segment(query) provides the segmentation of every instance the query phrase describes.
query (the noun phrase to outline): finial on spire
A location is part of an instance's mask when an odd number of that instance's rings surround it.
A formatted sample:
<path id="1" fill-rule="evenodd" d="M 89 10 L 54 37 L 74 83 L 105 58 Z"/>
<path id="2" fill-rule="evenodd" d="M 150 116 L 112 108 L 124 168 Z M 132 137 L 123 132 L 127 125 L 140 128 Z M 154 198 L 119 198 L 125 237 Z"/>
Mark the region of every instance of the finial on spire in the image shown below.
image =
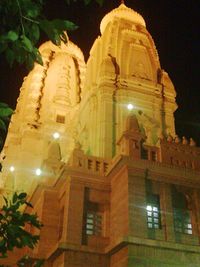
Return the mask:
<path id="1" fill-rule="evenodd" d="M 123 0 L 121 0 L 121 4 L 125 4 L 125 1 Z"/>

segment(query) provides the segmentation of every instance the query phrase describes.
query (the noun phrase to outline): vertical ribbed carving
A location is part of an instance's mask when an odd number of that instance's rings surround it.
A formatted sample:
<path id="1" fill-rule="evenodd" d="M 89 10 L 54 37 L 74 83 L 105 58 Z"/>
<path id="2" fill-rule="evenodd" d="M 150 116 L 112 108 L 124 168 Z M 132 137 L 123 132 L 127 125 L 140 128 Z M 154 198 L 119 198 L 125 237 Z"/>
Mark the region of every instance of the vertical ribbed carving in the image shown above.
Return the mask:
<path id="1" fill-rule="evenodd" d="M 53 60 L 54 56 L 54 52 L 52 50 L 49 54 L 49 55 L 47 58 L 43 58 L 43 70 L 41 80 L 41 84 L 39 88 L 37 103 L 35 111 L 36 118 L 35 116 L 35 122 L 37 127 L 39 126 L 41 122 L 40 121 L 40 117 L 41 117 L 40 113 L 42 105 L 41 101 L 44 93 L 45 81 L 45 80 L 47 76 L 47 71 L 49 67 L 50 62 Z"/>

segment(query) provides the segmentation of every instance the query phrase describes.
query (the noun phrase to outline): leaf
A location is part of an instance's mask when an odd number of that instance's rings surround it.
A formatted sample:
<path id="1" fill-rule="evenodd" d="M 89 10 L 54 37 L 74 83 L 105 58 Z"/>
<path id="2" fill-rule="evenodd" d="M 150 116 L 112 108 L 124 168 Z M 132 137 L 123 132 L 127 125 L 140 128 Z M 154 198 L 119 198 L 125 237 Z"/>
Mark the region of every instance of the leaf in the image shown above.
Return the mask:
<path id="1" fill-rule="evenodd" d="M 13 41 L 13 42 L 17 40 L 18 38 L 19 37 L 17 32 L 10 30 L 12 31 L 9 31 L 5 37 L 7 40 Z"/>
<path id="2" fill-rule="evenodd" d="M 36 47 L 35 49 L 34 47 L 33 52 L 35 56 L 36 62 L 40 64 L 41 65 L 43 65 L 43 61 L 40 53 L 38 49 Z"/>
<path id="3" fill-rule="evenodd" d="M 5 200 L 6 205 L 8 205 L 8 201 L 3 195 L 4 202 Z"/>
<path id="4" fill-rule="evenodd" d="M 62 33 L 62 31 L 71 30 L 69 31 L 74 30 L 75 30 L 79 27 L 71 21 L 65 20 L 56 19 L 51 21 L 53 27 Z"/>
<path id="5" fill-rule="evenodd" d="M 40 33 L 39 26 L 36 24 L 32 24 L 31 28 L 31 32 L 29 33 L 29 37 L 33 43 L 37 43 L 40 37 Z"/>
<path id="6" fill-rule="evenodd" d="M 22 35 L 21 38 L 22 43 L 25 50 L 29 52 L 32 52 L 33 51 L 33 47 L 32 43 L 30 39 L 24 35 Z"/>
<path id="7" fill-rule="evenodd" d="M 13 203 L 15 203 L 17 201 L 18 197 L 17 193 L 15 192 L 12 199 Z"/>
<path id="8" fill-rule="evenodd" d="M 27 196 L 28 195 L 24 192 L 23 192 L 19 194 L 18 197 L 20 200 L 25 199 Z"/>
<path id="9" fill-rule="evenodd" d="M 0 117 L 7 117 L 11 115 L 12 115 L 13 111 L 11 108 L 7 107 L 0 107 Z"/>
<path id="10" fill-rule="evenodd" d="M 51 21 L 47 20 L 42 20 L 40 21 L 40 25 L 41 29 L 45 32 L 51 41 L 57 45 L 60 45 L 61 39 L 61 35 L 62 35 L 64 31 L 70 30 L 74 30 L 78 28 L 73 22 L 66 20 L 62 20 L 56 19 Z"/>
<path id="11" fill-rule="evenodd" d="M 33 3 L 31 3 L 32 5 L 31 7 L 30 5 L 27 13 L 27 17 L 35 18 L 39 15 L 40 11 L 38 7 Z"/>
<path id="12" fill-rule="evenodd" d="M 36 60 L 35 57 L 34 53 L 32 52 L 33 53 L 29 53 L 26 57 L 26 67 L 30 70 L 33 68 L 35 60 Z"/>
<path id="13" fill-rule="evenodd" d="M 50 21 L 43 19 L 45 20 L 40 20 L 40 24 L 39 25 L 41 29 L 45 32 L 49 39 L 55 43 L 56 42 L 55 37 L 55 33 L 53 29 Z"/>

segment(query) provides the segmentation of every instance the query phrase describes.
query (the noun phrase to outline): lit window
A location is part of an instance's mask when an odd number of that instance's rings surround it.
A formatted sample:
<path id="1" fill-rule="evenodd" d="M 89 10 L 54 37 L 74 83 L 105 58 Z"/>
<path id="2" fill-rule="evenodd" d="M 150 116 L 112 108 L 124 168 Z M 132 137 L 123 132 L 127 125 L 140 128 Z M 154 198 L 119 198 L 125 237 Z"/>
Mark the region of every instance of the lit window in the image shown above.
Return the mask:
<path id="1" fill-rule="evenodd" d="M 148 205 L 146 209 L 149 211 L 152 211 L 152 206 Z"/>
<path id="2" fill-rule="evenodd" d="M 147 224 L 148 228 L 153 229 L 157 229 L 161 228 L 160 215 L 159 200 L 159 196 L 154 194 L 152 194 L 147 196 L 147 204 L 146 208 L 147 212 Z"/>
<path id="3" fill-rule="evenodd" d="M 86 234 L 89 235 L 97 235 L 95 236 L 101 235 L 102 231 L 102 214 L 92 211 L 94 212 L 87 212 L 86 221 Z"/>

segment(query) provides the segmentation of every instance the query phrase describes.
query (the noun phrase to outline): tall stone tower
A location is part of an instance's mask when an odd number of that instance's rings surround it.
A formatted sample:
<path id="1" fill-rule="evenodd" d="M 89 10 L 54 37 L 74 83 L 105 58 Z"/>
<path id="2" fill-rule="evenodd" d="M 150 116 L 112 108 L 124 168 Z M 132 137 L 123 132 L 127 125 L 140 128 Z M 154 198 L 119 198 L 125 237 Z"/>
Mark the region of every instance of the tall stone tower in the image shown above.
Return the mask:
<path id="1" fill-rule="evenodd" d="M 175 97 L 176 95 L 173 85 L 167 73 L 161 69 L 158 54 L 153 40 L 146 28 L 145 21 L 138 13 L 122 4 L 112 11 L 103 18 L 100 26 L 101 32 L 101 36 L 96 39 L 90 52 L 90 56 L 87 64 L 86 79 L 83 101 L 81 107 L 79 132 L 81 143 L 83 143 L 84 151 L 93 155 L 110 158 L 116 155 L 119 150 L 116 144 L 124 131 L 127 114 L 134 113 L 138 120 L 140 128 L 146 136 L 145 142 L 151 145 L 156 145 L 160 136 L 170 134 L 175 136 L 174 117 L 173 113 L 176 109 Z M 128 103 L 133 109 L 131 112 L 127 109 Z"/>
<path id="2" fill-rule="evenodd" d="M 23 84 L 15 114 L 13 115 L 4 151 L 3 172 L 4 191 L 27 190 L 34 208 L 44 225 L 40 232 L 40 243 L 32 250 L 22 250 L 21 254 L 28 254 L 30 258 L 30 267 L 38 257 L 45 260 L 45 266 L 54 267 L 200 267 L 200 148 L 196 146 L 193 139 L 180 138 L 175 134 L 174 115 L 176 108 L 174 87 L 167 73 L 161 68 L 157 51 L 151 36 L 147 31 L 144 19 L 133 10 L 122 4 L 103 18 L 101 25 L 101 36 L 96 39 L 90 52 L 90 56 L 85 69 L 84 58 L 79 49 L 70 42 L 57 47 L 49 42 L 40 47 L 44 62 L 43 66 L 36 65 Z M 19 251 L 13 251 L 6 260 L 0 260 L 0 264 L 15 266 L 20 254 Z M 32 172 L 36 168 L 40 168 L 41 175 L 37 177 Z M 58 139 L 53 141 L 52 134 Z"/>
<path id="3" fill-rule="evenodd" d="M 53 159 L 54 156 L 63 161 L 67 161 L 71 152 L 74 148 L 76 116 L 79 108 L 84 81 L 85 65 L 83 54 L 79 48 L 71 42 L 69 40 L 67 44 L 61 43 L 60 48 L 49 42 L 44 43 L 39 49 L 43 60 L 43 66 L 37 64 L 24 80 L 17 103 L 16 109 L 11 119 L 7 137 L 3 152 L 4 161 L 1 182 L 4 186 L 5 190 L 12 191 L 16 190 L 33 191 L 37 185 L 44 182 L 40 176 L 43 162 L 48 157 L 49 151 L 54 152 L 49 156 Z M 53 174 L 46 172 L 45 176 L 50 176 Z M 59 138 L 59 144 L 54 140 Z M 58 152 L 56 157 L 55 149 Z"/>

